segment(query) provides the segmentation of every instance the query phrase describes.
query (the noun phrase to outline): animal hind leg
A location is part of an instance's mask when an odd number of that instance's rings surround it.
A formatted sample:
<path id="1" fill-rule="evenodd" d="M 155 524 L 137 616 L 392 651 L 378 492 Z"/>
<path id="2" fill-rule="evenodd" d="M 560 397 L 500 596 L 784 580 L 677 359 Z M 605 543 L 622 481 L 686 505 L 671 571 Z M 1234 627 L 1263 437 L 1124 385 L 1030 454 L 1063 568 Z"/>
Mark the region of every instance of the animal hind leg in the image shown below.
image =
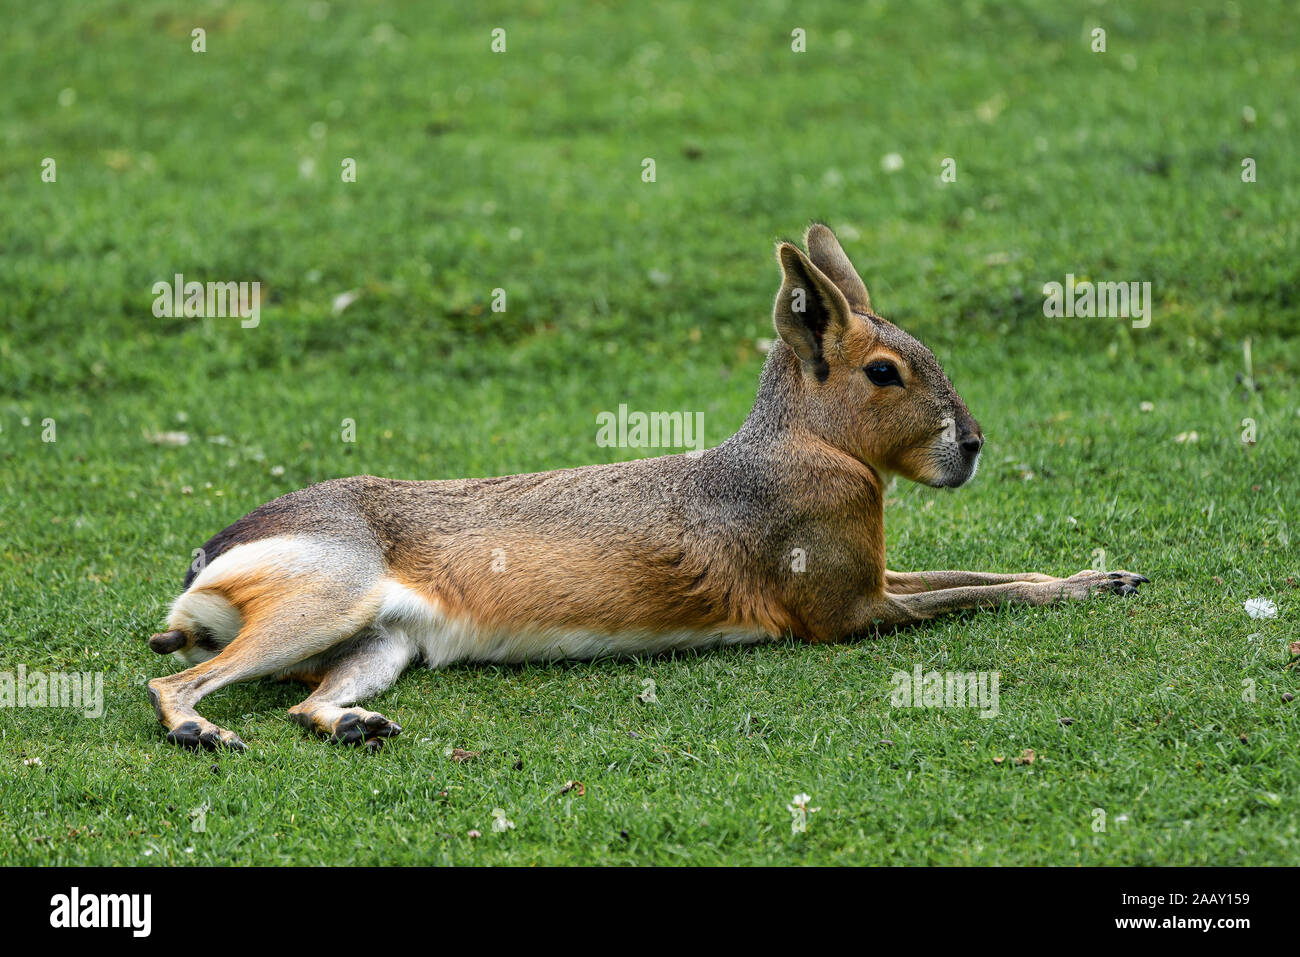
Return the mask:
<path id="1" fill-rule="evenodd" d="M 395 736 L 401 731 L 401 727 L 381 714 L 354 706 L 357 702 L 373 697 L 391 686 L 416 656 L 416 650 L 403 637 L 378 627 L 372 627 L 358 636 L 328 667 L 321 682 L 309 697 L 289 710 L 289 715 L 308 729 L 329 736 L 330 743 L 363 744 L 373 749 L 380 747 L 384 738 Z"/>
<path id="2" fill-rule="evenodd" d="M 235 733 L 218 727 L 195 711 L 198 701 L 215 690 L 236 682 L 283 673 L 299 663 L 325 651 L 369 625 L 379 604 L 376 599 L 313 589 L 245 621 L 235 638 L 216 656 L 182 672 L 154 679 L 147 686 L 157 716 L 168 730 L 167 740 L 184 747 L 214 749 L 222 746 L 245 751 L 246 745 Z"/>

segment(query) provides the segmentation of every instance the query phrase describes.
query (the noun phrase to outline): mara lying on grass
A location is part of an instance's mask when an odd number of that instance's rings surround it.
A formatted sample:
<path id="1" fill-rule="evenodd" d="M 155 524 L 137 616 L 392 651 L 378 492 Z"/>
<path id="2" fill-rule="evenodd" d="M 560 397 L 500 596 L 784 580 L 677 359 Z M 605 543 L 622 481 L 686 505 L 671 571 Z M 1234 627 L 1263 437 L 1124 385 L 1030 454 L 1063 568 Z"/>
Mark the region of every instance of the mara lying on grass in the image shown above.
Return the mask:
<path id="1" fill-rule="evenodd" d="M 314 691 L 289 714 L 333 741 L 377 746 L 401 729 L 386 717 L 356 705 L 386 690 L 411 663 L 546 661 L 755 642 L 791 635 L 810 642 L 838 641 L 872 629 L 919 622 L 946 612 L 1011 603 L 1041 605 L 1100 592 L 1130 594 L 1147 578 L 1128 572 L 1083 571 L 1070 577 L 957 571 L 895 572 L 886 568 L 882 504 L 885 477 L 894 473 L 936 487 L 958 487 L 975 475 L 984 436 L 928 348 L 873 312 L 866 287 L 830 229 L 818 223 L 806 235 L 807 254 L 788 241 L 776 249 L 784 278 L 773 311 L 778 340 L 766 360 L 753 410 L 735 436 L 709 451 L 523 475 L 444 481 L 401 481 L 364 476 L 326 482 L 277 498 L 212 537 L 170 611 L 168 630 L 149 639 L 154 651 L 174 654 L 192 668 L 149 682 L 149 695 L 170 741 L 190 747 L 245 747 L 238 736 L 207 721 L 194 710 L 202 696 L 234 682 L 268 675 L 303 680 Z"/>

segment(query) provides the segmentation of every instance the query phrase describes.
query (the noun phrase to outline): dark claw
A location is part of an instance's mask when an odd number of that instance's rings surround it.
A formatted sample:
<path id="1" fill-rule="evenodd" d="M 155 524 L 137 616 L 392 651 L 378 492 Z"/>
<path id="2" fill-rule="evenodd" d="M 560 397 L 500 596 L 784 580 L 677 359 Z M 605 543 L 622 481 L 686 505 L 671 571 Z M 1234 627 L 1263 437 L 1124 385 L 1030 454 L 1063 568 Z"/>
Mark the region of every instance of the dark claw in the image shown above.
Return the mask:
<path id="1" fill-rule="evenodd" d="M 192 750 L 216 750 L 222 748 L 228 748 L 235 751 L 247 751 L 247 745 L 235 735 L 217 728 L 201 732 L 201 726 L 198 722 L 191 720 L 183 723 L 166 735 L 166 740 L 171 743 Z"/>
<path id="2" fill-rule="evenodd" d="M 202 747 L 200 735 L 200 725 L 196 722 L 191 720 L 183 723 L 167 733 L 166 740 L 172 743 L 188 749 L 197 750 Z"/>
<path id="3" fill-rule="evenodd" d="M 375 753 L 381 750 L 384 743 L 382 738 L 378 737 L 372 737 L 367 739 L 366 740 L 364 745 L 368 753 Z"/>
<path id="4" fill-rule="evenodd" d="M 336 723 L 334 732 L 330 739 L 331 743 L 342 744 L 360 744 L 365 738 L 364 728 L 360 718 L 354 714 L 347 714 Z"/>
<path id="5" fill-rule="evenodd" d="M 380 714 L 374 714 L 365 720 L 365 727 L 376 736 L 387 737 L 395 736 L 401 732 L 401 727 Z"/>
<path id="6" fill-rule="evenodd" d="M 227 739 L 221 729 L 215 728 L 198 735 L 198 742 L 205 750 L 214 751 L 224 748 L 228 748 L 235 751 L 246 751 L 247 747 L 242 740 L 231 733 Z"/>
<path id="7" fill-rule="evenodd" d="M 243 752 L 248 750 L 247 745 L 236 735 L 230 734 L 228 738 L 222 740 L 220 745 L 234 751 Z"/>
<path id="8" fill-rule="evenodd" d="M 377 750 L 383 743 L 378 739 L 396 736 L 402 730 L 400 726 L 379 714 L 370 715 L 364 718 L 356 714 L 348 714 L 338 720 L 329 739 L 331 743 L 363 745 L 372 750 Z"/>

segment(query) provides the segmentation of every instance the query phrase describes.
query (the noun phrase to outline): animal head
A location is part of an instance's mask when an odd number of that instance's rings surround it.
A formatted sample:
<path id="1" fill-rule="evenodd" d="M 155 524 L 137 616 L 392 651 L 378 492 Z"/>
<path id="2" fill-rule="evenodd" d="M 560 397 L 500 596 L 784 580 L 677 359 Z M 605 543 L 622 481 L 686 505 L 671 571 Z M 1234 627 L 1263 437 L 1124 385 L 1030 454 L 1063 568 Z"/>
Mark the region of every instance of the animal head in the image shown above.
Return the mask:
<path id="1" fill-rule="evenodd" d="M 799 403 L 805 421 L 821 438 L 885 475 L 895 473 L 934 487 L 957 487 L 975 475 L 983 439 L 980 427 L 928 348 L 897 326 L 873 313 L 866 286 L 829 227 L 814 223 L 805 236 L 806 253 L 793 243 L 781 242 L 776 250 L 784 277 L 773 311 L 777 333 L 799 360 Z"/>

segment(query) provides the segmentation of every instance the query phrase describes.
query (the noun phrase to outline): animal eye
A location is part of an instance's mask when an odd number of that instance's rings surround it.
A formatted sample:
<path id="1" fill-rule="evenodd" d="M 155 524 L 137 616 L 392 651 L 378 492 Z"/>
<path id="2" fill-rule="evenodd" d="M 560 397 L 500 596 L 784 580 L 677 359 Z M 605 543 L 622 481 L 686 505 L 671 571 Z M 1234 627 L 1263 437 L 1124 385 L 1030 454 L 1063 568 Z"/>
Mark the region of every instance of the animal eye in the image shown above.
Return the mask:
<path id="1" fill-rule="evenodd" d="M 885 361 L 878 361 L 872 363 L 864 368 L 865 373 L 872 383 L 878 386 L 903 385 L 901 378 L 896 367 L 893 363 Z"/>

